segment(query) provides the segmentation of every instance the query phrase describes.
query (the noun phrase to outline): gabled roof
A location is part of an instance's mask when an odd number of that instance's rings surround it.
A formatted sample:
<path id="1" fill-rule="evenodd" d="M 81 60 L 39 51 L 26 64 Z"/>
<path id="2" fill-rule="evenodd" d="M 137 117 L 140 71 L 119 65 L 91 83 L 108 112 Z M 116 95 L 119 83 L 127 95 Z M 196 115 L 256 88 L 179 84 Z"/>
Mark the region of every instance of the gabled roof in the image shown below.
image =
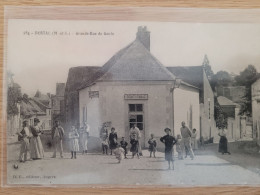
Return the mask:
<path id="1" fill-rule="evenodd" d="M 178 66 L 176 67 L 167 67 L 167 69 L 171 72 L 178 78 L 179 78 L 184 81 L 202 90 L 203 90 L 203 70 L 202 66 Z"/>
<path id="2" fill-rule="evenodd" d="M 171 81 L 175 79 L 175 76 L 156 59 L 145 47 L 138 39 L 137 39 L 130 44 L 116 53 L 112 58 L 110 58 L 108 62 L 104 64 L 96 74 L 81 85 L 82 86 L 78 89 L 82 89 L 90 85 L 94 82 L 109 81 Z"/>
<path id="3" fill-rule="evenodd" d="M 22 100 L 20 104 L 21 106 L 20 105 L 21 110 L 21 114 L 25 116 L 28 116 L 37 115 L 35 114 L 40 115 L 44 115 L 46 114 L 37 104 L 33 99 L 30 99 L 26 100 Z"/>
<path id="4" fill-rule="evenodd" d="M 121 55 L 108 70 L 105 74 L 96 80 L 99 81 L 153 81 L 157 80 L 162 81 L 167 81 L 175 79 L 174 75 L 169 72 L 156 58 L 152 55 L 137 38 L 133 43 L 128 46 Z"/>
<path id="5" fill-rule="evenodd" d="M 223 96 L 218 96 L 220 97 L 217 97 L 218 102 L 220 105 L 221 106 L 232 106 L 239 107 L 239 104 L 234 103 L 233 101 Z"/>
<path id="6" fill-rule="evenodd" d="M 76 92 L 80 85 L 81 86 L 88 83 L 89 80 L 93 79 L 98 71 L 102 68 L 101 67 L 95 66 L 81 66 L 79 67 L 74 67 L 69 69 L 69 71 L 65 89 L 65 94 L 67 94 L 70 92 Z"/>

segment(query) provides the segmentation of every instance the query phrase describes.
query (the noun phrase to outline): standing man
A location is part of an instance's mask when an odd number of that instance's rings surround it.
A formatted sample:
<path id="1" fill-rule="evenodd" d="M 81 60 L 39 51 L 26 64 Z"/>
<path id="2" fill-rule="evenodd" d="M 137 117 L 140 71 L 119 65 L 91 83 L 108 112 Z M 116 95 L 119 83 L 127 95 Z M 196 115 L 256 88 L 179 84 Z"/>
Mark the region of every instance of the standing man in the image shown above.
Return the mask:
<path id="1" fill-rule="evenodd" d="M 138 152 L 140 156 L 142 156 L 141 141 L 141 135 L 140 131 L 138 127 L 137 128 L 135 122 L 130 130 L 130 136 L 129 134 L 130 138 L 130 141 L 136 138 L 134 137 L 136 136 L 138 143 Z"/>
<path id="2" fill-rule="evenodd" d="M 87 146 L 89 135 L 90 128 L 88 124 L 86 123 L 88 122 L 84 122 L 83 126 L 80 130 L 80 142 L 82 149 L 82 153 L 84 156 L 84 153 L 87 154 L 88 147 Z"/>
<path id="3" fill-rule="evenodd" d="M 192 136 L 191 132 L 188 127 L 185 126 L 185 122 L 184 121 L 180 124 L 182 124 L 182 127 L 180 129 L 182 137 L 183 146 L 182 151 L 183 151 L 182 153 L 183 155 L 185 149 L 186 147 L 188 151 L 192 160 L 194 159 L 194 155 L 193 151 L 191 147 L 191 134 Z"/>
<path id="4" fill-rule="evenodd" d="M 57 147 L 59 146 L 60 148 L 60 157 L 63 158 L 63 148 L 62 141 L 64 134 L 64 130 L 60 125 L 59 121 L 57 120 L 56 119 L 54 127 L 52 129 L 52 141 L 53 139 L 54 152 L 52 158 L 56 158 Z"/>

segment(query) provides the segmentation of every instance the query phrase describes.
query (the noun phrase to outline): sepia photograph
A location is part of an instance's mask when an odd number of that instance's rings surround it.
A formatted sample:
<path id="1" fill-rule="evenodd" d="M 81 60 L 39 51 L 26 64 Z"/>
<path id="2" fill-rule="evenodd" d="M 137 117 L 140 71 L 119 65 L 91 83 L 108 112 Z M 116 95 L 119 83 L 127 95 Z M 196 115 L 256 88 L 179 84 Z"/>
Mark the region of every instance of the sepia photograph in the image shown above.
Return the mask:
<path id="1" fill-rule="evenodd" d="M 85 185 L 160 186 L 187 187 L 200 186 L 238 185 L 260 186 L 260 23 L 246 22 L 202 22 L 127 20 L 45 19 L 7 18 L 6 23 L 5 64 L 4 68 L 5 86 L 4 91 L 6 129 L 4 129 L 6 147 L 6 185 L 15 185 Z"/>

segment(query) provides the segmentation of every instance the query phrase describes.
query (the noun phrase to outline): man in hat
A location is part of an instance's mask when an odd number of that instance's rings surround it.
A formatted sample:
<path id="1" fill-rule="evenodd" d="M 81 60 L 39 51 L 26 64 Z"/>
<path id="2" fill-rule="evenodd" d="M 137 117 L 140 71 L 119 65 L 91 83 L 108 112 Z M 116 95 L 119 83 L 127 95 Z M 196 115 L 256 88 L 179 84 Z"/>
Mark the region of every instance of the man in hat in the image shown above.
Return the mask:
<path id="1" fill-rule="evenodd" d="M 54 152 L 52 158 L 56 158 L 56 154 L 58 146 L 59 146 L 60 150 L 60 155 L 62 159 L 63 157 L 63 148 L 62 141 L 64 134 L 64 130 L 60 125 L 59 121 L 57 120 L 56 119 L 54 127 L 52 129 L 52 137 L 54 149 Z"/>
<path id="2" fill-rule="evenodd" d="M 188 151 L 192 160 L 194 159 L 194 155 L 193 151 L 191 147 L 191 134 L 192 136 L 191 132 L 187 126 L 186 126 L 184 121 L 182 121 L 181 125 L 183 126 L 180 129 L 180 130 L 182 137 L 183 147 L 182 151 L 183 150 L 182 154 L 184 154 L 184 150 L 186 147 Z"/>

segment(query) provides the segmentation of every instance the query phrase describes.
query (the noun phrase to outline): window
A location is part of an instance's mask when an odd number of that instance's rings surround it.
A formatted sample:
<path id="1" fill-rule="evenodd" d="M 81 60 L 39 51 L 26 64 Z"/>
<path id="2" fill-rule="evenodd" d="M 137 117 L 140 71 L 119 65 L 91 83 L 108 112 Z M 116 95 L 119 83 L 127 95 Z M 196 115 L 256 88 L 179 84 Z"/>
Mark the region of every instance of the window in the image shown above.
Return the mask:
<path id="1" fill-rule="evenodd" d="M 143 108 L 143 104 L 129 104 L 129 125 L 130 129 L 133 125 L 133 124 L 137 124 L 136 125 L 139 129 L 140 130 L 144 130 L 144 125 Z"/>

